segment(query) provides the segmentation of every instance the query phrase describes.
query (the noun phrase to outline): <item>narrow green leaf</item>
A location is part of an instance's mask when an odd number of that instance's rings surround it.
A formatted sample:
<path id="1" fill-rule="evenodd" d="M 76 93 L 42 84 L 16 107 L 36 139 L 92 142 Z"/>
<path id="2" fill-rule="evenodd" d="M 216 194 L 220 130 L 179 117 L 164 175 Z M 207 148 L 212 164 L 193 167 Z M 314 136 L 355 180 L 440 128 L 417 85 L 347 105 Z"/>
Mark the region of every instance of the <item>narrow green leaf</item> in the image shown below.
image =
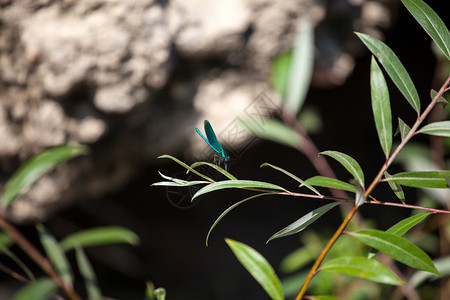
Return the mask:
<path id="1" fill-rule="evenodd" d="M 427 271 L 437 274 L 438 273 L 429 256 L 421 249 L 406 239 L 393 234 L 377 230 L 361 230 L 349 234 L 364 243 L 386 254 L 392 258 L 409 266 L 417 269 Z"/>
<path id="2" fill-rule="evenodd" d="M 306 187 L 316 194 L 320 196 L 322 195 L 313 187 L 309 184 L 304 182 L 304 181 L 288 171 L 284 169 L 274 165 L 268 163 L 264 163 L 259 167 L 267 166 L 271 167 L 283 173 L 300 183 L 300 186 L 304 186 Z"/>
<path id="3" fill-rule="evenodd" d="M 420 113 L 420 100 L 416 89 L 408 73 L 394 52 L 384 43 L 368 35 L 361 33 L 356 33 L 357 35 L 362 41 L 377 58 L 384 68 L 394 83 L 407 100 L 418 114 Z"/>
<path id="4" fill-rule="evenodd" d="M 37 280 L 37 281 L 27 285 L 20 290 L 14 295 L 13 300 L 31 300 L 29 299 L 38 300 L 45 300 L 49 299 L 51 295 L 57 291 L 57 287 L 54 283 L 50 278 L 41 278 Z"/>
<path id="5" fill-rule="evenodd" d="M 51 170 L 56 166 L 76 156 L 87 153 L 88 147 L 81 145 L 63 145 L 65 146 L 60 146 L 49 148 L 32 157 L 20 167 L 8 181 L 6 184 L 2 194 L 0 202 L 2 207 L 6 208 L 24 191 L 43 175 Z"/>
<path id="6" fill-rule="evenodd" d="M 444 108 L 448 105 L 448 101 L 442 96 L 440 96 L 437 101 L 437 103 L 442 103 Z M 431 99 L 433 100 L 436 96 L 438 93 L 438 92 L 432 89 L 431 88 L 430 95 Z"/>
<path id="7" fill-rule="evenodd" d="M 183 162 L 176 158 L 170 155 L 162 155 L 158 157 L 158 159 L 163 158 L 167 158 L 172 160 L 180 165 L 186 169 L 187 169 L 187 172 L 191 172 L 206 180 L 210 182 L 214 182 L 214 180 L 192 168 Z"/>
<path id="8" fill-rule="evenodd" d="M 99 300 L 104 299 L 100 291 L 97 279 L 93 269 L 82 248 L 75 248 L 77 263 L 80 273 L 84 281 L 85 288 L 88 296 L 88 300 Z"/>
<path id="9" fill-rule="evenodd" d="M 402 0 L 402 2 L 409 11 L 418 22 L 424 29 L 427 33 L 433 40 L 449 61 L 450 59 L 450 35 L 449 31 L 444 23 L 440 18 L 425 2 L 418 0 Z"/>
<path id="10" fill-rule="evenodd" d="M 266 118 L 260 118 L 261 122 L 257 122 L 251 119 L 244 119 L 240 121 L 245 127 L 255 135 L 259 137 L 297 149 L 298 149 L 303 141 L 302 137 L 293 130 L 281 122 L 280 121 Z"/>
<path id="11" fill-rule="evenodd" d="M 232 180 L 237 180 L 237 178 L 232 175 L 232 174 L 220 167 L 214 164 L 206 162 L 196 162 L 192 164 L 191 163 L 191 168 L 195 168 L 199 166 L 205 165 L 210 167 L 216 170 L 222 174 L 226 177 Z"/>
<path id="12" fill-rule="evenodd" d="M 418 171 L 414 172 L 403 172 L 392 175 L 393 176 L 384 180 L 395 182 L 402 185 L 407 186 L 419 188 L 447 188 L 447 183 L 445 177 L 450 175 L 450 171 Z"/>
<path id="13" fill-rule="evenodd" d="M 281 98 L 285 98 L 286 94 L 288 80 L 290 67 L 292 62 L 292 50 L 291 50 L 277 56 L 274 60 L 272 64 L 271 73 L 271 81 L 272 85 L 281 97 Z"/>
<path id="14" fill-rule="evenodd" d="M 372 107 L 376 127 L 380 143 L 387 159 L 388 159 L 392 145 L 392 120 L 389 96 L 387 85 L 382 72 L 373 56 L 372 55 L 371 70 L 371 80 L 370 78 L 371 85 Z"/>
<path id="15" fill-rule="evenodd" d="M 307 18 L 301 18 L 298 25 L 297 34 L 293 51 L 292 63 L 290 69 L 287 85 L 286 102 L 286 106 L 290 111 L 296 115 L 300 110 L 304 102 L 310 83 L 312 74 L 314 59 L 314 41 L 312 25 Z"/>
<path id="16" fill-rule="evenodd" d="M 188 181 L 180 179 L 173 177 L 167 176 L 158 171 L 161 177 L 171 181 L 165 181 L 153 183 L 151 186 L 178 186 L 176 187 L 185 186 L 189 186 L 203 184 L 207 184 L 211 182 L 209 181 Z"/>
<path id="17" fill-rule="evenodd" d="M 317 186 L 321 187 L 332 188 L 346 191 L 356 193 L 356 190 L 354 185 L 348 183 L 337 179 L 320 176 L 315 176 L 308 179 L 303 183 L 305 184 L 309 184 L 312 186 Z"/>
<path id="18" fill-rule="evenodd" d="M 405 203 L 405 198 L 403 190 L 400 184 L 397 183 L 393 181 L 388 181 L 389 186 L 402 203 Z M 392 178 L 392 177 L 386 170 L 384 174 L 385 178 Z"/>
<path id="19" fill-rule="evenodd" d="M 423 214 L 418 214 L 407 218 L 397 223 L 388 229 L 386 232 L 399 236 L 403 235 L 413 227 L 419 223 L 430 215 L 430 213 L 421 213 Z"/>
<path id="20" fill-rule="evenodd" d="M 364 175 L 362 170 L 360 166 L 357 161 L 348 155 L 337 151 L 325 151 L 320 153 L 320 154 L 329 156 L 333 158 L 343 165 L 349 172 L 359 183 L 363 188 L 364 186 Z"/>
<path id="21" fill-rule="evenodd" d="M 208 246 L 208 243 L 210 235 L 213 229 L 214 229 L 221 219 L 222 219 L 232 210 L 238 206 L 249 200 L 262 196 L 270 195 L 270 193 L 263 193 L 255 195 L 244 199 L 232 205 L 228 208 L 218 217 L 210 228 L 207 234 L 206 239 L 206 246 Z"/>
<path id="22" fill-rule="evenodd" d="M 353 276 L 376 282 L 393 285 L 402 285 L 403 283 L 391 270 L 379 262 L 375 260 L 362 257 L 341 257 L 327 261 L 321 266 L 320 270 L 325 271 L 329 271 L 342 273 Z"/>
<path id="23" fill-rule="evenodd" d="M 420 214 L 409 217 L 397 223 L 385 231 L 388 233 L 393 234 L 397 236 L 402 236 L 413 227 L 420 222 L 426 218 L 429 214 L 430 213 L 422 213 L 424 214 Z M 374 257 L 375 255 L 378 251 L 372 248 L 368 256 L 370 258 Z"/>
<path id="24" fill-rule="evenodd" d="M 226 242 L 240 262 L 260 285 L 262 286 L 271 299 L 278 300 L 283 300 L 284 298 L 280 281 L 273 269 L 264 257 L 254 249 L 242 243 L 229 239 L 225 239 Z"/>
<path id="25" fill-rule="evenodd" d="M 402 141 L 404 140 L 409 133 L 411 129 L 402 119 L 398 118 L 398 127 L 397 132 L 400 132 L 401 137 Z"/>
<path id="26" fill-rule="evenodd" d="M 269 183 L 257 181 L 247 180 L 225 180 L 218 182 L 212 183 L 202 188 L 192 197 L 192 201 L 197 197 L 204 194 L 219 190 L 232 188 L 265 189 L 282 191 L 286 191 L 285 189 L 277 185 Z"/>
<path id="27" fill-rule="evenodd" d="M 441 122 L 436 122 L 428 124 L 421 128 L 418 132 L 427 134 L 432 135 L 446 137 L 450 137 L 450 121 L 439 121 Z"/>
<path id="28" fill-rule="evenodd" d="M 61 248 L 65 251 L 71 250 L 77 247 L 81 247 L 83 248 L 87 247 L 111 244 L 120 243 L 127 243 L 133 245 L 137 245 L 139 242 L 139 237 L 133 232 L 128 229 L 122 227 L 116 226 L 107 226 L 103 227 L 100 227 L 84 230 L 70 235 L 63 239 L 60 243 Z"/>
<path id="29" fill-rule="evenodd" d="M 28 279 L 23 278 L 19 273 L 12 274 L 8 273 L 13 277 L 20 278 L 24 279 L 21 281 L 26 281 L 27 279 L 31 281 L 35 281 L 35 277 L 34 275 L 27 265 L 17 256 L 11 251 L 7 248 L 3 247 L 4 248 L 0 248 L 0 253 L 1 253 L 7 256 L 17 264 L 23 271 L 26 275 Z"/>
<path id="30" fill-rule="evenodd" d="M 40 240 L 47 255 L 50 260 L 58 273 L 66 284 L 71 285 L 73 284 L 73 274 L 69 263 L 63 251 L 60 246 L 56 240 L 53 236 L 49 234 L 42 224 L 37 224 L 36 226 L 38 230 Z"/>
<path id="31" fill-rule="evenodd" d="M 266 243 L 270 242 L 271 240 L 288 236 L 295 234 L 300 232 L 310 225 L 331 209 L 340 203 L 336 202 L 334 203 L 330 203 L 320 207 L 308 213 L 296 221 L 279 231 L 270 237 Z"/>

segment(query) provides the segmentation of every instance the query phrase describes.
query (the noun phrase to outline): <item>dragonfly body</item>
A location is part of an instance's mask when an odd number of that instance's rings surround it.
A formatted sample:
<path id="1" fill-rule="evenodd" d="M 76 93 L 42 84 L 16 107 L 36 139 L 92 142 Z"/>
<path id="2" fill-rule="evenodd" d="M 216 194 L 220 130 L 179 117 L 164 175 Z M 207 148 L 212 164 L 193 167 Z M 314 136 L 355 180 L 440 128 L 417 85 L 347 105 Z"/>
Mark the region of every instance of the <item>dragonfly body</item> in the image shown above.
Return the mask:
<path id="1" fill-rule="evenodd" d="M 206 139 L 197 127 L 196 129 L 197 133 L 201 136 L 206 143 L 215 151 L 214 162 L 215 164 L 221 166 L 219 165 L 223 163 L 225 170 L 229 169 L 228 168 L 228 165 L 230 158 L 225 152 L 222 146 L 218 140 L 215 134 L 209 121 L 205 119 L 204 123 L 204 127 L 206 135 Z"/>

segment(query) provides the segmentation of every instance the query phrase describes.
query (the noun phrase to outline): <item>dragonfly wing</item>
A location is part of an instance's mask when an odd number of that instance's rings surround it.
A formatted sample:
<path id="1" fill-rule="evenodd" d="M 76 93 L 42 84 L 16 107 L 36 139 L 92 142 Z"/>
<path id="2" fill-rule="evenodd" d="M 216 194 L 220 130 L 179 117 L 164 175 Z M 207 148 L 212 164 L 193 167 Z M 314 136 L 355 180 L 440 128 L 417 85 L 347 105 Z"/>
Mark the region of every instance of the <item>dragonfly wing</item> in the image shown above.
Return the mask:
<path id="1" fill-rule="evenodd" d="M 225 153 L 224 152 L 222 145 L 220 143 L 217 138 L 209 121 L 207 120 L 204 121 L 204 126 L 207 138 L 209 142 L 208 144 L 217 152 L 221 154 Z"/>

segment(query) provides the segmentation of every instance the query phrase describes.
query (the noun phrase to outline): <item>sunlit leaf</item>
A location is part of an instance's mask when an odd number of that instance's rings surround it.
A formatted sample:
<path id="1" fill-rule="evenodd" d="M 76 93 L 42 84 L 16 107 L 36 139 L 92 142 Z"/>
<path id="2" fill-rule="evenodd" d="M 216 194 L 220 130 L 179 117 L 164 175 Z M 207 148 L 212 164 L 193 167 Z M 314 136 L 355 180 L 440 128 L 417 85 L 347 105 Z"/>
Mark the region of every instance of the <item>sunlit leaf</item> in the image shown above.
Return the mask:
<path id="1" fill-rule="evenodd" d="M 309 184 L 312 186 L 317 186 L 321 187 L 332 188 L 346 191 L 356 193 L 356 191 L 355 186 L 351 184 L 337 179 L 320 176 L 316 176 L 306 179 L 304 183 L 305 184 Z"/>
<path id="2" fill-rule="evenodd" d="M 65 146 L 60 146 L 49 148 L 32 157 L 20 167 L 8 181 L 4 187 L 0 202 L 2 207 L 7 207 L 23 192 L 43 175 L 51 170 L 56 166 L 74 157 L 87 153 L 88 149 L 86 146 L 80 145 L 63 145 Z"/>
<path id="3" fill-rule="evenodd" d="M 421 128 L 418 132 L 427 134 L 432 135 L 446 137 L 450 137 L 450 121 L 439 121 L 441 122 L 436 122 L 428 124 Z"/>
<path id="4" fill-rule="evenodd" d="M 237 178 L 232 175 L 232 174 L 220 167 L 215 164 L 210 163 L 206 162 L 196 162 L 192 164 L 191 163 L 191 168 L 196 168 L 196 167 L 205 165 L 210 167 L 216 170 L 222 174 L 226 177 L 232 180 L 237 180 Z"/>
<path id="5" fill-rule="evenodd" d="M 418 22 L 424 29 L 433 40 L 449 61 L 450 59 L 450 34 L 445 24 L 435 12 L 424 2 L 420 0 L 402 0 L 402 2 L 409 11 Z"/>
<path id="6" fill-rule="evenodd" d="M 75 250 L 77 263 L 80 273 L 84 281 L 85 288 L 88 296 L 88 300 L 99 300 L 103 299 L 102 295 L 100 291 L 98 283 L 97 278 L 91 265 L 84 252 L 81 248 L 76 248 Z"/>
<path id="7" fill-rule="evenodd" d="M 304 102 L 310 83 L 312 74 L 314 59 L 314 39 L 312 26 L 308 18 L 305 17 L 300 19 L 298 26 L 297 34 L 294 46 L 292 61 L 290 68 L 289 77 L 287 78 L 286 107 L 296 115 L 300 110 Z"/>
<path id="8" fill-rule="evenodd" d="M 418 171 L 414 172 L 403 172 L 392 175 L 392 177 L 385 179 L 388 181 L 392 181 L 402 185 L 407 186 L 419 188 L 447 188 L 446 176 L 450 176 L 450 171 Z"/>
<path id="9" fill-rule="evenodd" d="M 321 266 L 320 270 L 325 271 L 330 271 L 342 273 L 353 276 L 376 282 L 393 285 L 402 285 L 403 283 L 391 270 L 376 260 L 370 259 L 363 257 L 341 257 L 327 261 Z"/>
<path id="10" fill-rule="evenodd" d="M 155 288 L 154 294 L 157 300 L 165 300 L 166 298 L 166 289 L 161 287 L 156 289 Z"/>
<path id="11" fill-rule="evenodd" d="M 384 68 L 394 83 L 414 109 L 419 115 L 420 111 L 420 100 L 416 89 L 408 73 L 396 55 L 386 44 L 370 36 L 362 33 L 356 33 L 357 35 L 362 41 L 377 58 Z"/>
<path id="12" fill-rule="evenodd" d="M 285 189 L 277 185 L 269 183 L 257 181 L 247 180 L 225 180 L 213 183 L 212 183 L 202 188 L 192 197 L 192 201 L 197 197 L 204 194 L 219 190 L 225 189 L 236 188 L 259 189 L 265 189 L 282 191 L 286 191 Z"/>
<path id="13" fill-rule="evenodd" d="M 387 159 L 388 159 L 392 145 L 392 120 L 389 96 L 387 85 L 382 72 L 373 56 L 372 55 L 371 70 L 371 75 L 370 80 L 371 84 L 372 108 L 377 131 L 380 143 Z"/>
<path id="14" fill-rule="evenodd" d="M 397 183 L 393 181 L 388 181 L 388 183 L 390 187 L 399 200 L 403 203 L 405 203 L 405 198 L 403 190 L 400 184 Z M 385 178 L 392 178 L 392 177 L 386 170 L 384 174 L 385 176 Z"/>
<path id="15" fill-rule="evenodd" d="M 352 236 L 358 239 L 362 242 L 372 247 L 396 260 L 416 269 L 427 271 L 437 274 L 439 274 L 432 262 L 431 258 L 421 249 L 406 239 L 393 234 L 377 230 L 360 230 L 360 231 L 349 233 Z"/>
<path id="16" fill-rule="evenodd" d="M 240 120 L 243 125 L 244 126 L 255 135 L 259 137 L 297 149 L 298 149 L 303 141 L 302 137 L 298 134 L 292 129 L 288 127 L 280 121 L 267 118 L 259 118 L 263 121 L 257 122 L 251 119 L 244 119 Z"/>
<path id="17" fill-rule="evenodd" d="M 334 203 L 330 203 L 320 207 L 308 213 L 296 221 L 279 231 L 273 235 L 268 239 L 267 243 L 274 239 L 289 236 L 300 232 L 318 219 L 331 209 L 340 203 L 336 202 Z"/>
<path id="18" fill-rule="evenodd" d="M 207 184 L 211 182 L 209 181 L 189 181 L 180 179 L 173 177 L 167 176 L 163 174 L 160 172 L 158 172 L 162 178 L 166 179 L 171 181 L 165 181 L 153 183 L 151 186 L 177 186 L 175 187 L 185 186 L 183 187 L 189 186 L 203 184 Z"/>
<path id="19" fill-rule="evenodd" d="M 363 188 L 364 186 L 364 175 L 362 170 L 360 166 L 357 161 L 348 155 L 337 151 L 325 151 L 320 153 L 320 154 L 329 156 L 333 158 L 343 165 L 349 172 L 359 183 Z"/>
<path id="20" fill-rule="evenodd" d="M 213 182 L 214 180 L 207 176 L 203 174 L 192 168 L 183 162 L 176 158 L 170 155 L 162 155 L 158 157 L 159 159 L 162 158 L 167 158 L 172 160 L 180 165 L 186 169 L 187 169 L 187 172 L 191 172 L 206 180 L 210 182 Z"/>
<path id="21" fill-rule="evenodd" d="M 285 98 L 286 94 L 288 80 L 290 68 L 292 61 L 292 50 L 289 51 L 277 56 L 273 61 L 272 65 L 271 74 L 271 81 L 272 85 L 282 98 Z"/>
<path id="22" fill-rule="evenodd" d="M 232 210 L 243 203 L 248 202 L 246 201 L 254 199 L 261 196 L 271 195 L 269 194 L 271 193 L 263 193 L 255 195 L 244 199 L 232 205 L 228 208 L 218 217 L 210 228 L 207 234 L 206 239 L 206 246 L 208 246 L 208 243 L 210 235 L 212 231 L 220 221 L 222 219 Z"/>
<path id="23" fill-rule="evenodd" d="M 304 186 L 306 187 L 316 194 L 320 196 L 321 194 L 313 187 L 309 184 L 304 182 L 304 181 L 288 171 L 284 169 L 268 163 L 263 163 L 260 167 L 267 166 L 271 167 L 285 174 L 295 180 L 301 184 L 300 186 Z"/>
<path id="24" fill-rule="evenodd" d="M 56 293 L 57 287 L 53 281 L 49 278 L 41 278 L 34 282 L 27 285 L 20 290 L 13 296 L 12 300 L 31 300 L 29 299 L 38 300 L 48 300 L 52 294 Z"/>
<path id="25" fill-rule="evenodd" d="M 73 234 L 69 235 L 60 242 L 61 247 L 64 251 L 68 251 L 78 247 L 82 248 L 103 245 L 119 243 L 127 243 L 133 245 L 137 245 L 139 242 L 139 237 L 133 232 L 128 229 L 122 227 L 116 226 L 107 226 L 105 227 L 99 227 L 85 230 L 77 232 Z"/>
<path id="26" fill-rule="evenodd" d="M 48 257 L 52 263 L 56 270 L 61 276 L 63 280 L 66 284 L 72 285 L 73 281 L 73 274 L 69 263 L 62 249 L 56 240 L 53 236 L 49 234 L 42 224 L 37 224 L 36 226 L 38 230 L 40 240 L 43 246 Z"/>
<path id="27" fill-rule="evenodd" d="M 280 281 L 273 269 L 264 257 L 254 249 L 242 243 L 230 239 L 226 239 L 226 242 L 240 262 L 260 285 L 262 286 L 271 299 L 278 300 L 284 300 L 283 292 Z"/>

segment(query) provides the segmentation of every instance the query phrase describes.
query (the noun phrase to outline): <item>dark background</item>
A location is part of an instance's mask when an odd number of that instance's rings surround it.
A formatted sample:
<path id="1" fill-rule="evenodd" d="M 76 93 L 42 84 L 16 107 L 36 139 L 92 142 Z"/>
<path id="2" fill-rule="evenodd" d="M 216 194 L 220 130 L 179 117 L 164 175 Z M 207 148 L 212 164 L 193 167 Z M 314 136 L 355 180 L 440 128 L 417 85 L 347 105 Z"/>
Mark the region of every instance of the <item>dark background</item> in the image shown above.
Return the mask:
<path id="1" fill-rule="evenodd" d="M 151 166 L 123 190 L 100 199 L 86 199 L 49 220 L 45 225 L 58 239 L 83 228 L 108 225 L 121 225 L 137 233 L 141 239 L 141 244 L 135 248 L 128 245 L 103 246 L 87 250 L 99 278 L 101 288 L 105 296 L 120 299 L 143 299 L 146 279 L 167 289 L 169 299 L 268 299 L 267 295 L 236 260 L 224 241 L 226 237 L 246 243 L 261 252 L 276 269 L 281 259 L 302 245 L 296 236 L 274 241 L 266 246 L 265 241 L 274 233 L 311 210 L 326 203 L 318 200 L 283 197 L 267 197 L 248 202 L 226 216 L 212 233 L 209 247 L 205 247 L 205 237 L 211 225 L 224 209 L 252 194 L 240 191 L 223 191 L 204 196 L 196 206 L 188 209 L 178 209 L 168 202 L 165 188 L 149 186 L 161 179 L 156 171 L 172 176 L 184 170 L 170 160 L 160 160 L 158 165 Z M 371 111 L 369 77 L 370 53 L 357 58 L 355 71 L 343 86 L 327 89 L 311 88 L 305 105 L 317 107 L 324 123 L 322 133 L 311 136 L 320 150 L 335 150 L 344 152 L 354 157 L 364 169 L 367 183 L 374 177 L 385 160 L 378 141 Z M 395 25 L 386 35 L 386 42 L 398 56 L 410 74 L 417 88 L 424 107 L 427 103 L 435 69 L 435 60 L 430 47 L 430 39 L 404 8 L 401 8 Z M 271 182 L 295 190 L 297 185 L 292 180 L 269 168 L 258 168 L 262 163 L 268 162 L 286 169 L 304 179 L 317 174 L 303 155 L 292 149 L 265 141 L 258 140 L 231 167 L 231 173 L 240 179 L 252 179 Z M 409 214 L 408 210 L 399 208 L 365 205 L 359 211 L 364 218 L 374 218 L 377 228 L 385 229 Z M 415 113 L 388 79 L 394 121 L 399 116 L 410 125 L 415 119 Z M 338 210 L 334 210 L 313 225 L 314 229 L 330 234 L 340 224 L 341 218 Z M 444 18 L 447 12 L 444 1 L 426 1 Z M 393 194 L 381 187 L 374 195 L 378 198 L 395 201 Z M 339 178 L 348 179 L 346 171 L 336 163 L 330 162 Z M 33 238 L 34 229 L 27 227 L 22 227 Z M 406 194 L 414 199 L 414 193 L 408 190 Z M 166 153 L 180 158 L 179 153 Z"/>

